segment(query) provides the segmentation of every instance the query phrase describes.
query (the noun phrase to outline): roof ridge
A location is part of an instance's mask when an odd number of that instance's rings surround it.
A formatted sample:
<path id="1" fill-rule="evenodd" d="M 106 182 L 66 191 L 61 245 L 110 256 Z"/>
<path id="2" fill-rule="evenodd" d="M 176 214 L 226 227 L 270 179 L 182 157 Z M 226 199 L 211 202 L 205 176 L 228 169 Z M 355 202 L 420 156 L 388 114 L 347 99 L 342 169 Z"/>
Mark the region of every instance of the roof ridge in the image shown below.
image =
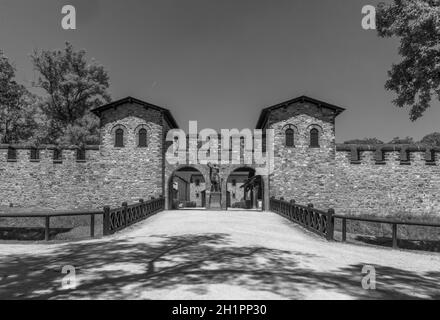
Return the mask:
<path id="1" fill-rule="evenodd" d="M 336 115 L 338 115 L 344 111 L 346 109 L 317 99 L 312 98 L 306 95 L 302 95 L 295 98 L 267 107 L 262 110 L 256 126 L 257 129 L 261 129 L 263 125 L 263 123 L 268 113 L 276 109 L 290 105 L 300 101 L 303 102 L 307 101 L 308 102 L 324 107 L 334 110 L 336 113 Z"/>
<path id="2" fill-rule="evenodd" d="M 98 116 L 104 111 L 111 108 L 127 103 L 136 103 L 145 107 L 152 108 L 157 110 L 163 112 L 169 123 L 171 127 L 178 128 L 178 124 L 172 115 L 169 109 L 155 105 L 151 103 L 135 98 L 131 96 L 127 96 L 127 97 L 116 100 L 104 105 L 97 107 L 90 111 Z"/>

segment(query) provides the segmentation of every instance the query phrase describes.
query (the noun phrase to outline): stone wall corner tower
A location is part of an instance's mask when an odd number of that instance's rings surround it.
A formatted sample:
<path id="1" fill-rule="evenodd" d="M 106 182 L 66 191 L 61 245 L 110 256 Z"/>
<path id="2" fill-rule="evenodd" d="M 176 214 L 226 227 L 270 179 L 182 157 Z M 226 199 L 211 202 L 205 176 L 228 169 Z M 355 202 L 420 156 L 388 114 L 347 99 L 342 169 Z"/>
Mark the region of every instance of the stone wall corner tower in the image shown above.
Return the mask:
<path id="1" fill-rule="evenodd" d="M 257 124 L 257 129 L 274 129 L 274 170 L 270 177 L 270 196 L 283 197 L 287 200 L 294 199 L 301 203 L 312 201 L 317 204 L 328 201 L 325 196 L 331 183 L 331 173 L 334 167 L 336 146 L 335 141 L 335 118 L 346 109 L 305 96 L 297 98 L 263 109 Z"/>
<path id="2" fill-rule="evenodd" d="M 101 192 L 105 203 L 115 203 L 114 198 L 118 202 L 125 201 L 132 202 L 141 198 L 158 197 L 164 195 L 165 153 L 165 138 L 168 130 L 179 127 L 169 110 L 131 97 L 127 97 L 92 110 L 100 119 L 100 142 L 101 164 L 107 169 L 103 173 L 103 186 Z"/>

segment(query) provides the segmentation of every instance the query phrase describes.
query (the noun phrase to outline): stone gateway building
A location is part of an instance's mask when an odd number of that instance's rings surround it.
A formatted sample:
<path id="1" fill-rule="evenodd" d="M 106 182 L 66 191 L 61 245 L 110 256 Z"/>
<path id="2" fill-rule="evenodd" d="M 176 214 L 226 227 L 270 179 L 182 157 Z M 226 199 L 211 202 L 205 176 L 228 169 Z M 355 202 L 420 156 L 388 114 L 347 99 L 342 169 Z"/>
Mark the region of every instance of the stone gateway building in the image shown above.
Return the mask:
<path id="1" fill-rule="evenodd" d="M 440 186 L 439 149 L 412 145 L 339 145 L 335 143 L 335 119 L 345 109 L 325 102 L 302 96 L 262 110 L 256 128 L 264 130 L 274 129 L 274 170 L 269 176 L 259 176 L 255 165 L 233 164 L 219 165 L 220 209 L 237 208 L 250 208 L 267 210 L 270 197 L 282 197 L 304 204 L 313 203 L 316 208 L 334 208 L 336 213 L 355 214 L 435 214 L 440 208 L 439 194 Z M 206 165 L 172 165 L 166 161 L 165 153 L 172 142 L 166 142 L 167 132 L 179 127 L 169 110 L 130 97 L 96 108 L 93 112 L 101 119 L 101 144 L 80 149 L 75 147 L 59 149 L 55 146 L 0 145 L 0 206 L 29 207 L 44 209 L 80 209 L 101 208 L 106 205 L 118 206 L 123 202 L 134 202 L 141 198 L 166 197 L 166 208 L 209 207 L 211 188 L 210 168 Z"/>

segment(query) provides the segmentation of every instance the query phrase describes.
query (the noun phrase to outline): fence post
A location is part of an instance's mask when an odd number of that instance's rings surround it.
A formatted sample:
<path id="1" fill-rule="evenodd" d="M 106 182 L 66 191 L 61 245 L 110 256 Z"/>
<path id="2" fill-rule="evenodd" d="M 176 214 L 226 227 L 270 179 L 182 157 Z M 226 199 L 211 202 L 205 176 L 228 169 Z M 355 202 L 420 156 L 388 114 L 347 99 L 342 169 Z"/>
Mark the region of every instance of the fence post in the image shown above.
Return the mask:
<path id="1" fill-rule="evenodd" d="M 327 219 L 327 227 L 326 229 L 327 233 L 326 237 L 328 241 L 330 241 L 334 240 L 334 217 L 335 213 L 334 209 L 330 209 L 328 210 Z"/>
<path id="2" fill-rule="evenodd" d="M 164 195 L 160 195 L 159 197 L 161 200 L 160 204 L 159 205 L 159 211 L 160 211 L 164 210 L 165 206 L 165 199 Z"/>
<path id="3" fill-rule="evenodd" d="M 312 226 L 312 214 L 311 212 L 314 207 L 315 206 L 311 203 L 307 205 L 308 209 L 306 211 L 307 215 L 306 216 L 306 221 L 307 219 L 306 224 L 308 226 Z"/>
<path id="4" fill-rule="evenodd" d="M 392 225 L 392 247 L 396 249 L 398 248 L 397 230 L 397 225 L 398 224 L 394 223 Z"/>
<path id="5" fill-rule="evenodd" d="M 92 238 L 94 237 L 95 221 L 95 215 L 93 214 L 91 214 L 90 227 L 90 237 Z"/>
<path id="6" fill-rule="evenodd" d="M 279 209 L 279 213 L 284 216 L 285 212 L 284 211 L 285 206 L 284 205 L 284 201 L 285 201 L 284 197 L 280 197 Z"/>
<path id="7" fill-rule="evenodd" d="M 128 226 L 127 208 L 128 205 L 127 202 L 123 202 L 121 205 L 123 209 L 122 208 L 124 220 L 124 228 Z"/>
<path id="8" fill-rule="evenodd" d="M 292 199 L 291 201 L 290 199 L 291 211 L 290 217 L 292 221 L 297 221 L 297 219 L 295 217 L 295 207 L 296 201 Z"/>
<path id="9" fill-rule="evenodd" d="M 345 242 L 346 240 L 346 225 L 347 221 L 346 218 L 342 218 L 342 242 Z"/>
<path id="10" fill-rule="evenodd" d="M 106 236 L 110 234 L 110 208 L 109 206 L 105 206 L 104 208 L 103 223 L 103 235 Z"/>
<path id="11" fill-rule="evenodd" d="M 50 239 L 50 216 L 48 215 L 46 215 L 45 220 L 45 241 L 49 241 Z"/>

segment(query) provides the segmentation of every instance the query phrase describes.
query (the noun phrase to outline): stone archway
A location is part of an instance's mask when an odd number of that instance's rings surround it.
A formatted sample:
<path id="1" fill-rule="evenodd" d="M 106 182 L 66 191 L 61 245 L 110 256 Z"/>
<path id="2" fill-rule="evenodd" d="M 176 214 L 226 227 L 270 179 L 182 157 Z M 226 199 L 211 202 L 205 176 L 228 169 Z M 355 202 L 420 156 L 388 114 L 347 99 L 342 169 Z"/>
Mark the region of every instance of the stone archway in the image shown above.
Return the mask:
<path id="1" fill-rule="evenodd" d="M 164 192 L 166 199 L 165 206 L 166 210 L 193 207 L 195 202 L 195 208 L 201 208 L 206 207 L 209 195 L 210 194 L 206 191 L 210 189 L 209 173 L 203 165 L 179 165 L 177 166 L 170 166 L 166 168 L 164 188 Z M 176 191 L 176 183 L 177 185 L 177 194 Z M 175 204 L 177 200 L 178 205 Z"/>
<path id="2" fill-rule="evenodd" d="M 257 174 L 257 170 L 255 168 L 248 166 L 242 166 L 238 165 L 231 168 L 225 173 L 225 177 L 223 185 L 225 201 L 224 202 L 224 209 L 232 208 L 265 210 L 266 196 L 266 178 Z"/>

